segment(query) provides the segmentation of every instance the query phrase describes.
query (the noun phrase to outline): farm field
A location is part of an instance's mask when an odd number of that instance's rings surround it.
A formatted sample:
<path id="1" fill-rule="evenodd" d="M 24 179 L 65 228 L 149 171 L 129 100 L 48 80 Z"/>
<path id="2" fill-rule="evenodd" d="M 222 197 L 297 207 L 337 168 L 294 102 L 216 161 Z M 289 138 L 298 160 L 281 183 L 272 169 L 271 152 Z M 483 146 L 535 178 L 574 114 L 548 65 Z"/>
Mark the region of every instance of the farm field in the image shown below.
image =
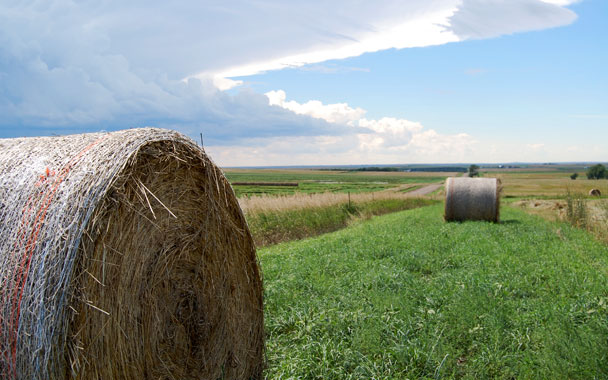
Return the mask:
<path id="1" fill-rule="evenodd" d="M 237 197 L 263 195 L 288 195 L 296 193 L 312 194 L 329 192 L 336 193 L 346 193 L 375 192 L 395 188 L 401 185 L 434 183 L 443 181 L 446 177 L 458 174 L 447 172 L 364 172 L 330 171 L 299 169 L 225 169 L 225 175 L 231 183 L 256 183 L 255 185 L 233 185 Z M 298 187 L 274 186 L 262 186 L 257 183 L 297 183 Z"/>
<path id="2" fill-rule="evenodd" d="M 583 167 L 553 167 L 549 169 L 529 171 L 523 170 L 491 171 L 482 171 L 483 176 L 500 178 L 503 186 L 503 203 L 518 207 L 531 214 L 538 215 L 550 221 L 567 221 L 594 234 L 601 241 L 608 243 L 608 180 L 589 180 L 585 178 Z M 603 196 L 588 196 L 591 189 L 599 189 Z M 577 172 L 581 175 L 575 180 L 570 179 L 570 175 Z"/>
<path id="3" fill-rule="evenodd" d="M 300 184 L 296 187 L 289 187 L 250 185 L 239 185 L 233 186 L 238 197 L 264 195 L 288 195 L 296 193 L 313 194 L 328 192 L 337 193 L 346 193 L 375 192 L 400 188 L 406 192 L 410 184 L 418 186 L 430 183 L 440 183 L 450 176 L 459 176 L 463 173 L 451 172 L 369 172 L 298 169 L 225 169 L 225 175 L 231 183 L 284 183 L 288 182 Z M 538 165 L 529 167 L 499 169 L 483 168 L 479 171 L 483 177 L 499 177 L 503 185 L 503 196 L 509 198 L 533 197 L 546 198 L 564 198 L 567 192 L 587 194 L 590 189 L 599 188 L 603 194 L 608 194 L 608 180 L 587 180 L 584 175 L 585 167 L 581 165 Z M 570 175 L 576 172 L 581 176 L 575 180 L 570 179 Z"/>
<path id="4" fill-rule="evenodd" d="M 306 240 L 275 245 L 258 251 L 264 276 L 268 367 L 266 378 L 330 379 L 483 378 L 566 378 L 571 379 L 606 378 L 608 374 L 608 248 L 583 231 L 564 223 L 549 222 L 511 207 L 504 207 L 501 224 L 477 222 L 444 223 L 441 204 L 373 218 L 337 232 Z"/>
<path id="5" fill-rule="evenodd" d="M 579 170 L 580 177 L 575 180 L 570 179 L 570 175 L 575 172 L 554 170 L 552 171 L 537 171 L 531 172 L 523 171 L 482 171 L 483 177 L 496 177 L 501 179 L 503 187 L 503 196 L 510 197 L 565 197 L 566 192 L 588 194 L 589 190 L 595 188 L 599 188 L 604 195 L 608 189 L 608 180 L 588 180 Z"/>
<path id="6" fill-rule="evenodd" d="M 297 182 L 299 187 L 244 185 L 233 185 L 258 245 L 265 245 L 293 239 L 316 235 L 342 228 L 355 220 L 375 215 L 412 208 L 413 203 L 406 199 L 421 195 L 432 200 L 442 200 L 445 196 L 442 185 L 446 177 L 463 175 L 455 172 L 368 172 L 297 169 L 227 169 L 226 174 L 232 183 L 251 183 L 255 182 L 274 183 Z M 585 227 L 603 240 L 608 242 L 608 208 L 606 198 L 608 191 L 608 180 L 584 180 L 584 167 L 580 165 L 538 165 L 520 168 L 482 168 L 480 176 L 501 178 L 503 204 L 512 204 L 530 213 L 539 215 L 551 221 L 567 219 L 567 202 L 568 194 L 583 198 L 587 201 Z M 587 199 L 591 188 L 599 188 L 605 196 L 598 199 Z M 573 181 L 569 176 L 576 171 L 582 175 Z M 426 190 L 431 185 L 436 187 L 431 191 Z"/>

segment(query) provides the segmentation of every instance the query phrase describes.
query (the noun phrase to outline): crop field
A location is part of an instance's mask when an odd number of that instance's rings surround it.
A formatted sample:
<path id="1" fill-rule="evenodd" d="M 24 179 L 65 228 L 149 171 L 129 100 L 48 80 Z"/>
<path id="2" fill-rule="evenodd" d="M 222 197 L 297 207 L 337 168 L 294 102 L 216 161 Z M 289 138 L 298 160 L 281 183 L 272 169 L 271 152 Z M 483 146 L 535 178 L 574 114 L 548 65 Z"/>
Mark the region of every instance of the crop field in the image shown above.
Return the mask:
<path id="1" fill-rule="evenodd" d="M 509 197 L 564 197 L 569 190 L 572 193 L 582 193 L 587 194 L 591 188 L 599 188 L 604 194 L 608 189 L 608 181 L 604 180 L 587 180 L 581 171 L 581 176 L 575 180 L 571 180 L 570 175 L 574 172 L 559 171 L 555 170 L 553 171 L 537 171 L 533 172 L 525 171 L 485 171 L 481 173 L 485 177 L 496 177 L 501 179 L 503 186 L 503 195 Z"/>
<path id="2" fill-rule="evenodd" d="M 256 242 L 265 284 L 265 311 L 267 343 L 267 379 L 499 379 L 530 378 L 583 379 L 608 377 L 608 202 L 608 180 L 587 180 L 581 167 L 548 165 L 535 167 L 481 170 L 481 177 L 500 177 L 504 189 L 500 224 L 480 222 L 450 223 L 443 222 L 443 180 L 461 173 L 348 172 L 304 170 L 227 170 L 230 182 L 297 182 L 299 187 L 234 186 Z M 587 197 L 590 188 L 601 189 L 603 197 Z M 569 177 L 574 171 L 582 175 L 574 181 Z M 422 199 L 415 193 L 424 189 Z"/>
<path id="3" fill-rule="evenodd" d="M 608 180 L 588 180 L 584 174 L 584 167 L 560 166 L 554 165 L 543 169 L 537 168 L 529 170 L 483 171 L 482 176 L 500 178 L 503 186 L 503 203 L 514 205 L 531 214 L 538 215 L 550 221 L 567 221 L 594 234 L 598 239 L 608 243 Z M 598 189 L 603 195 L 599 197 L 589 195 L 590 189 Z M 579 177 L 574 180 L 569 177 L 574 173 L 578 173 Z"/>
<path id="4" fill-rule="evenodd" d="M 337 193 L 346 193 L 375 192 L 389 189 L 408 184 L 419 184 L 441 182 L 447 177 L 457 173 L 437 172 L 430 173 L 418 172 L 358 172 L 336 171 L 306 170 L 252 169 L 228 169 L 224 171 L 230 183 L 256 183 L 251 185 L 233 185 L 237 197 L 261 195 L 287 195 L 297 193 L 311 194 L 328 192 Z M 272 184 L 281 183 L 298 183 L 298 187 L 270 186 L 258 185 L 264 182 Z"/>
<path id="5" fill-rule="evenodd" d="M 378 217 L 317 238 L 281 244 L 259 250 L 265 285 L 265 306 L 268 368 L 265 375 L 270 379 L 482 379 L 536 378 L 541 379 L 587 379 L 608 377 L 608 248 L 586 232 L 562 223 L 549 222 L 511 207 L 504 207 L 501 224 L 479 222 L 445 223 L 442 219 L 442 205 L 435 205 Z"/>
<path id="6" fill-rule="evenodd" d="M 463 174 L 454 172 L 378 172 L 334 171 L 299 169 L 226 169 L 225 174 L 230 182 L 247 183 L 298 183 L 298 187 L 292 187 L 253 185 L 239 185 L 233 186 L 238 197 L 262 195 L 288 195 L 297 193 L 312 194 L 329 192 L 336 193 L 348 193 L 375 192 L 393 189 L 401 191 L 410 191 L 412 186 L 418 186 L 430 183 L 440 183 L 450 176 L 458 176 Z M 495 169 L 481 169 L 481 175 L 485 177 L 496 177 L 501 179 L 503 186 L 503 196 L 510 198 L 532 197 L 547 198 L 564 198 L 567 192 L 587 194 L 590 189 L 599 188 L 604 194 L 608 194 L 608 180 L 587 180 L 584 175 L 585 167 L 581 165 L 538 165 L 519 168 Z M 579 173 L 579 178 L 575 180 L 569 179 L 572 173 Z"/>
<path id="7" fill-rule="evenodd" d="M 298 169 L 227 169 L 225 173 L 232 183 L 251 183 L 251 185 L 234 185 L 241 207 L 245 211 L 257 243 L 261 245 L 273 244 L 281 241 L 312 236 L 344 227 L 354 220 L 387 212 L 392 212 L 411 208 L 411 202 L 404 199 L 418 196 L 419 190 L 428 199 L 441 200 L 445 197 L 442 184 L 447 176 L 459 176 L 464 174 L 453 172 L 370 172 Z M 604 195 L 600 201 L 589 199 L 589 205 L 584 212 L 586 220 L 575 222 L 593 232 L 604 241 L 608 241 L 608 219 L 606 215 L 608 187 L 608 180 L 586 180 L 584 174 L 584 167 L 580 165 L 538 165 L 520 168 L 489 168 L 481 170 L 481 176 L 501 178 L 503 203 L 515 205 L 530 213 L 539 215 L 551 221 L 567 219 L 566 199 L 573 195 L 585 198 L 591 188 L 598 188 Z M 258 183 L 282 184 L 296 182 L 299 186 L 265 186 Z M 579 179 L 573 180 L 569 176 L 575 172 L 580 173 Z M 431 191 L 424 190 L 433 183 L 436 187 Z M 289 225 L 294 231 L 286 231 Z"/>

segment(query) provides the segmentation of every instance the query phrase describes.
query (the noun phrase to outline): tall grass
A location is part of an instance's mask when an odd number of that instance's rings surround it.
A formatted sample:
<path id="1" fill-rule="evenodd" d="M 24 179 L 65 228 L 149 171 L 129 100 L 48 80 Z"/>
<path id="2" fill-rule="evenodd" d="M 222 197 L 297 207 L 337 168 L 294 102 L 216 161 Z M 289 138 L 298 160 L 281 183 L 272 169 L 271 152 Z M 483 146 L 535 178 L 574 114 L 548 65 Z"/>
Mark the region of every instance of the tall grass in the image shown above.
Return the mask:
<path id="1" fill-rule="evenodd" d="M 587 200 L 583 194 L 579 193 L 573 193 L 568 189 L 566 196 L 566 202 L 567 206 L 566 213 L 567 221 L 574 226 L 580 228 L 587 228 L 589 224 L 589 214 L 587 206 Z"/>
<path id="2" fill-rule="evenodd" d="M 387 200 L 401 200 L 411 198 L 409 194 L 391 190 L 385 191 L 369 193 L 325 193 L 309 194 L 297 193 L 289 195 L 276 196 L 270 195 L 262 195 L 240 198 L 239 203 L 245 214 L 252 214 L 272 212 L 281 212 L 313 208 L 320 208 L 348 203 L 364 203 L 372 201 Z M 409 185 L 404 187 L 413 187 L 417 185 Z"/>
<path id="3" fill-rule="evenodd" d="M 369 218 L 373 216 L 430 205 L 438 201 L 419 198 L 397 197 L 385 197 L 375 198 L 351 195 L 350 203 L 347 196 L 343 198 L 337 194 L 327 194 L 322 196 L 304 197 L 281 197 L 273 199 L 266 199 L 262 202 L 250 204 L 246 211 L 246 218 L 257 246 L 264 246 L 290 240 L 300 239 L 340 229 L 345 227 L 354 221 Z"/>
<path id="4" fill-rule="evenodd" d="M 566 195 L 566 220 L 572 225 L 578 228 L 584 229 L 592 233 L 601 240 L 608 243 L 608 199 L 591 200 L 581 193 L 575 193 L 568 191 Z"/>

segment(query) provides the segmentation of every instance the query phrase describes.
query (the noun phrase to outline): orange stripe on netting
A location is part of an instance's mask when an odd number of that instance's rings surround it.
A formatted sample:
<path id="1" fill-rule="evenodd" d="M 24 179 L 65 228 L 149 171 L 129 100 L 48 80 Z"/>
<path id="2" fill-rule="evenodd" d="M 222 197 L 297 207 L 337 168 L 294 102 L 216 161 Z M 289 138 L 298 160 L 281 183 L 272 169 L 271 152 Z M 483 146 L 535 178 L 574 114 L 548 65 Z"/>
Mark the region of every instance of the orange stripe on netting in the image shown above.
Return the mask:
<path id="1" fill-rule="evenodd" d="M 36 205 L 44 194 L 45 191 L 39 188 L 44 185 L 48 185 L 45 182 L 46 179 L 41 177 L 34 185 L 36 188 L 35 193 L 31 194 L 22 210 L 22 217 L 20 221 L 20 227 L 17 233 L 17 237 L 13 248 L 12 255 L 13 257 L 22 248 L 26 240 L 28 222 L 32 214 L 36 209 Z M 18 263 L 15 263 L 15 269 L 10 280 L 3 287 L 7 288 L 7 292 L 3 290 L 0 302 L 5 303 L 5 294 L 8 293 L 9 285 L 17 283 L 15 278 L 18 267 Z M 11 350 L 3 351 L 4 361 L 7 365 L 2 368 L 2 373 L 6 374 L 7 369 L 10 365 L 10 360 L 9 356 Z M 12 324 L 13 313 L 11 311 L 11 319 L 9 319 L 8 324 Z M 12 334 L 9 334 L 9 345 L 12 338 Z M 5 324 L 3 323 L 0 328 Z"/>
<path id="2" fill-rule="evenodd" d="M 21 306 L 25 286 L 28 277 L 33 255 L 38 241 L 39 234 L 44 224 L 48 210 L 55 196 L 60 185 L 70 172 L 73 166 L 77 164 L 88 151 L 96 145 L 106 139 L 108 135 L 105 135 L 87 146 L 75 156 L 62 168 L 52 184 L 44 183 L 50 174 L 48 167 L 46 170 L 46 178 L 43 174 L 35 186 L 38 187 L 45 184 L 47 188 L 43 191 L 39 191 L 29 198 L 23 210 L 24 214 L 22 219 L 17 241 L 13 254 L 14 255 L 22 248 L 25 242 L 25 249 L 20 262 L 16 266 L 12 281 L 14 290 L 11 305 L 11 314 L 9 322 L 12 327 L 9 332 L 11 378 L 16 378 L 16 354 Z M 40 199 L 42 196 L 42 201 L 36 214 L 33 224 L 27 222 L 35 209 L 32 204 L 36 198 Z M 24 239 L 28 233 L 27 226 L 31 226 L 28 239 Z"/>

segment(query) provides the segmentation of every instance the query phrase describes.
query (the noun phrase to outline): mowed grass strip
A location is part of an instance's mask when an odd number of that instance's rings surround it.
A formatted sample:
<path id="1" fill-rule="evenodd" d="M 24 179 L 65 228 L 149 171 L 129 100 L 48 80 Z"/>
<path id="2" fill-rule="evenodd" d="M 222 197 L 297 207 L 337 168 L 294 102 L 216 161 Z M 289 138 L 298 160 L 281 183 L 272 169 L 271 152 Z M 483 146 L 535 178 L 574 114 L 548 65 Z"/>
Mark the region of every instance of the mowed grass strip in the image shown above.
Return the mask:
<path id="1" fill-rule="evenodd" d="M 442 219 L 442 206 L 438 205 L 378 217 L 337 232 L 308 240 L 283 244 L 259 250 L 265 284 L 265 309 L 268 367 L 266 374 L 269 379 L 403 379 L 429 378 L 506 379 L 516 378 L 587 379 L 608 377 L 608 248 L 595 240 L 587 233 L 562 224 L 551 223 L 506 206 L 502 213 L 503 224 L 477 222 L 445 223 Z"/>

